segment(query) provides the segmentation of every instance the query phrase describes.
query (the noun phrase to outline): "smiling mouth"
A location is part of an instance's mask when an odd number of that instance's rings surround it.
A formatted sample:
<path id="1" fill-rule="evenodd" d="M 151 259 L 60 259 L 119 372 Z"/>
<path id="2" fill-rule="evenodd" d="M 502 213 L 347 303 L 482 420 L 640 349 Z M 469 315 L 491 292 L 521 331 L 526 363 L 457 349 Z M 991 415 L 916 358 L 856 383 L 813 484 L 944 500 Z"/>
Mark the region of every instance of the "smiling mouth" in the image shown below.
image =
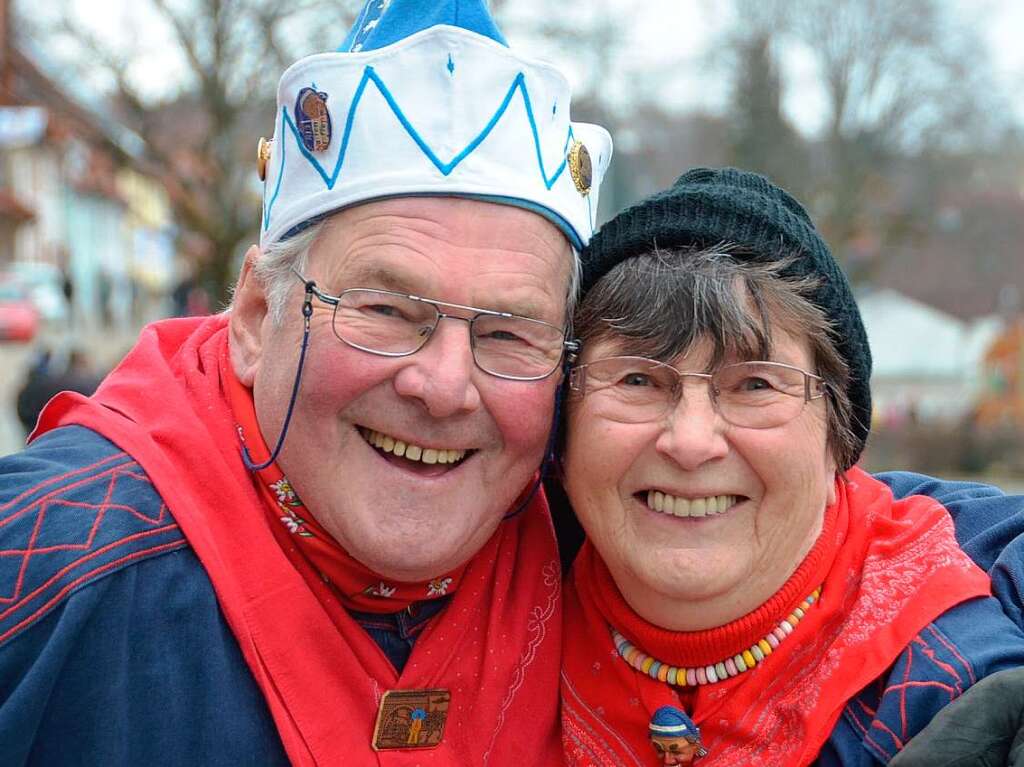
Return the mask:
<path id="1" fill-rule="evenodd" d="M 403 441 L 381 432 L 363 427 L 358 427 L 359 433 L 366 442 L 391 460 L 397 458 L 407 465 L 423 465 L 447 467 L 453 467 L 464 461 L 467 456 L 473 454 L 473 450 L 426 447 Z"/>
<path id="2" fill-rule="evenodd" d="M 736 505 L 742 498 L 735 495 L 720 495 L 691 499 L 679 497 L 651 489 L 645 493 L 638 493 L 637 497 L 651 509 L 661 513 L 678 517 L 703 517 L 720 515 Z"/>

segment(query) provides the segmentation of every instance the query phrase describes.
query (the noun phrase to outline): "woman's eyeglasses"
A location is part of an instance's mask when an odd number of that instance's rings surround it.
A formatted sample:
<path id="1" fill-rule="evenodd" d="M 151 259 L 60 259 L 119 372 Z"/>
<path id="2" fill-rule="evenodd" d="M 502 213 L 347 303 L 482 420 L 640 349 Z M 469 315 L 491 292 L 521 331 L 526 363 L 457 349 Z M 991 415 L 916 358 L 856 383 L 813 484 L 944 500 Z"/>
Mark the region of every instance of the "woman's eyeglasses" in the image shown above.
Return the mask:
<path id="1" fill-rule="evenodd" d="M 668 364 L 644 357 L 620 356 L 601 359 L 576 366 L 570 371 L 569 390 L 579 396 L 590 396 L 597 413 L 611 420 L 628 423 L 644 423 L 663 419 L 675 408 L 683 394 L 683 383 L 686 378 L 705 379 L 712 405 L 724 420 L 738 427 L 762 429 L 780 426 L 798 417 L 807 402 L 824 396 L 827 387 L 821 377 L 787 364 L 767 361 L 749 361 L 726 365 L 710 373 L 680 371 Z"/>

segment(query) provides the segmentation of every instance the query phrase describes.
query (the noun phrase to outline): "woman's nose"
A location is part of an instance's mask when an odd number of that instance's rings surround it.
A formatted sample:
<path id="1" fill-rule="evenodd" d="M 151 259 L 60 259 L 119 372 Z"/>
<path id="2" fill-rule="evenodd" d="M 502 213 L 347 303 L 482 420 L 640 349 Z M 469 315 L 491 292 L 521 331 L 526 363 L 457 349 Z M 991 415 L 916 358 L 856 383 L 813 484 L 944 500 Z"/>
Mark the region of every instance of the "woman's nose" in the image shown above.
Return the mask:
<path id="1" fill-rule="evenodd" d="M 722 457 L 728 453 L 729 445 L 725 435 L 726 424 L 718 412 L 712 399 L 711 392 L 706 379 L 688 381 L 686 386 L 681 381 L 677 402 L 667 413 L 665 427 L 657 438 L 656 449 L 686 469 L 695 469 L 707 461 Z"/>

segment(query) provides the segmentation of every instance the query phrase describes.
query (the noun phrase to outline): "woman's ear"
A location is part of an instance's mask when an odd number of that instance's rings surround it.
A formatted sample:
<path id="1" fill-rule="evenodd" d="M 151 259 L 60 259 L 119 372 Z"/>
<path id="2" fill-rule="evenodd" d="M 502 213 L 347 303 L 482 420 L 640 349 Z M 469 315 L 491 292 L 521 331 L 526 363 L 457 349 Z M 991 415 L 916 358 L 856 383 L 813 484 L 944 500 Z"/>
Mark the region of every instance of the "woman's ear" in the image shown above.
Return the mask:
<path id="1" fill-rule="evenodd" d="M 257 245 L 253 245 L 247 251 L 234 294 L 229 324 L 229 345 L 232 365 L 237 378 L 246 386 L 252 387 L 258 370 L 263 350 L 263 325 L 267 318 L 268 306 L 263 283 L 254 273 L 254 265 L 261 252 Z"/>

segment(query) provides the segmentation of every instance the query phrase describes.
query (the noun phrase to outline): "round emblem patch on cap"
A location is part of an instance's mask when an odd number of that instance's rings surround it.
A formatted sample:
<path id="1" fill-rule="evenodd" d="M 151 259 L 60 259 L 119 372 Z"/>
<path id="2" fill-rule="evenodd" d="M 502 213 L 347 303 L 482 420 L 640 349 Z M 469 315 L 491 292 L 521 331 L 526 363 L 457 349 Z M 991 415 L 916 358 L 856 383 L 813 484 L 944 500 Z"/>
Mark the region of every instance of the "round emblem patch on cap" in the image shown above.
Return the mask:
<path id="1" fill-rule="evenodd" d="M 590 193 L 593 177 L 593 168 L 591 158 L 587 147 L 580 141 L 574 140 L 568 153 L 567 160 L 571 176 L 575 186 L 581 195 L 585 196 Z"/>
<path id="2" fill-rule="evenodd" d="M 262 137 L 258 140 L 257 153 L 257 166 L 258 176 L 261 181 L 264 181 L 266 177 L 266 170 L 267 164 L 271 156 L 271 149 L 272 141 Z"/>
<path id="3" fill-rule="evenodd" d="M 331 117 L 326 105 L 328 94 L 310 87 L 306 87 L 299 90 L 294 109 L 302 142 L 306 149 L 318 152 L 326 150 L 330 144 L 332 133 Z"/>

